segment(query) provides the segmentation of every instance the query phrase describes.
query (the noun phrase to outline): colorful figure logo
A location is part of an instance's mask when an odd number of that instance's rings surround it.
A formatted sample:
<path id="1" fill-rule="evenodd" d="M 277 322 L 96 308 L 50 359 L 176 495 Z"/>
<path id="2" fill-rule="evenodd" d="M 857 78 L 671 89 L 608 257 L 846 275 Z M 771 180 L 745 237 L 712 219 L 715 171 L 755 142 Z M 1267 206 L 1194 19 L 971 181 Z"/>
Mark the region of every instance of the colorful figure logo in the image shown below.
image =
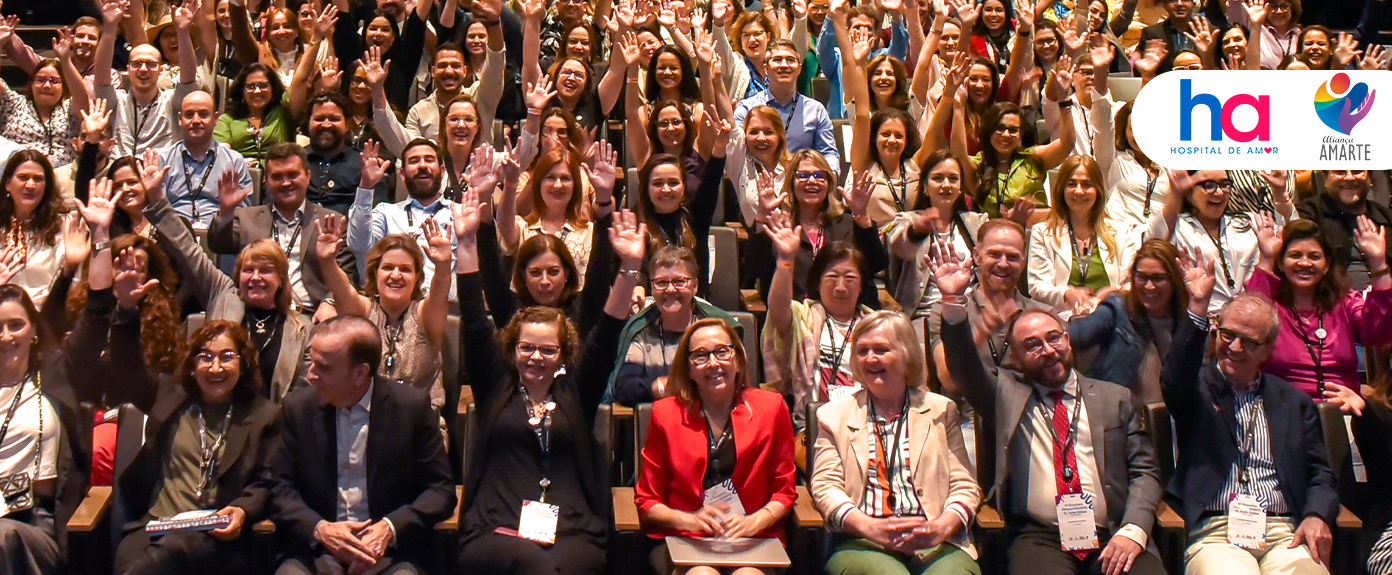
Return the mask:
<path id="1" fill-rule="evenodd" d="M 1367 84 L 1361 82 L 1350 87 L 1351 81 L 1346 73 L 1340 72 L 1319 87 L 1315 96 L 1314 105 L 1317 115 L 1328 127 L 1345 135 L 1350 135 L 1354 127 L 1368 114 L 1375 99 L 1376 92 L 1370 90 Z"/>

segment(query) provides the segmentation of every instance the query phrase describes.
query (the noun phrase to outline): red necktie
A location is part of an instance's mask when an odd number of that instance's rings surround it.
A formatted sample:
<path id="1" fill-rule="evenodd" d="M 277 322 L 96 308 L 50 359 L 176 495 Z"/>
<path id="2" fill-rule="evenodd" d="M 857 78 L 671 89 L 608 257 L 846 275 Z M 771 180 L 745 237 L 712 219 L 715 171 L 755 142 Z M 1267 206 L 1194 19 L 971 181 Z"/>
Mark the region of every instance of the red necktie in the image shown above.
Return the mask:
<path id="1" fill-rule="evenodd" d="M 1053 424 L 1054 430 L 1053 453 L 1056 486 L 1058 495 L 1082 493 L 1080 477 L 1072 441 L 1070 441 L 1071 421 L 1066 407 L 1063 402 L 1064 392 L 1060 390 L 1049 391 L 1049 397 L 1053 402 Z M 1069 552 L 1081 561 L 1088 555 L 1089 551 L 1077 550 Z"/>

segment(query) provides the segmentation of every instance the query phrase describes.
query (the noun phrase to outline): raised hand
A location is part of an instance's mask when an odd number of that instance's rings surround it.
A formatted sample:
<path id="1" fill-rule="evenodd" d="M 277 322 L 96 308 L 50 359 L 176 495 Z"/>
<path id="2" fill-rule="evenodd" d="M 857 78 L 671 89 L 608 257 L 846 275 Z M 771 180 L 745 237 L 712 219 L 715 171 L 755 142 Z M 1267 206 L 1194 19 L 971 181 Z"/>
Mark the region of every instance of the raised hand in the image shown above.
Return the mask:
<path id="1" fill-rule="evenodd" d="M 177 29 L 186 30 L 192 25 L 193 20 L 201 5 L 201 0 L 185 0 L 181 6 L 174 10 L 173 17 L 174 24 Z"/>
<path id="2" fill-rule="evenodd" d="M 704 114 L 704 123 L 714 129 L 713 149 L 718 150 L 723 150 L 727 148 L 729 144 L 732 131 L 732 127 L 729 121 L 722 117 L 720 117 L 714 107 L 708 107 L 706 114 Z"/>
<path id="3" fill-rule="evenodd" d="M 1387 252 L 1387 233 L 1385 228 L 1376 224 L 1365 215 L 1358 215 L 1357 226 L 1354 233 L 1355 245 L 1363 255 L 1369 271 L 1380 269 L 1385 265 Z"/>
<path id="4" fill-rule="evenodd" d="M 970 69 L 970 60 L 965 51 L 958 51 L 954 56 L 947 74 L 946 85 L 943 93 L 955 96 L 958 90 L 964 83 Z"/>
<path id="5" fill-rule="evenodd" d="M 1013 203 L 1008 209 L 1002 208 L 1002 216 L 1018 223 L 1028 229 L 1030 221 L 1034 213 L 1037 208 L 1032 200 L 1028 198 L 1016 198 Z"/>
<path id="6" fill-rule="evenodd" d="M 1389 59 L 1392 58 L 1384 49 L 1380 44 L 1369 44 L 1366 49 L 1364 56 L 1360 61 L 1359 68 L 1363 70 L 1386 70 L 1388 65 Z"/>
<path id="7" fill-rule="evenodd" d="M 12 15 L 10 16 L 0 16 L 0 45 L 8 44 L 9 39 L 13 36 L 14 31 L 19 22 L 18 16 Z M 118 20 L 119 22 L 120 8 L 117 4 Z M 105 9 L 105 4 L 102 9 Z"/>
<path id="8" fill-rule="evenodd" d="M 111 117 L 111 111 L 107 109 L 107 101 L 102 98 L 94 98 L 90 101 L 88 109 L 79 111 L 82 117 L 81 128 L 81 133 L 86 141 L 93 144 L 97 144 L 103 139 Z"/>
<path id="9" fill-rule="evenodd" d="M 880 7 L 887 11 L 894 12 L 900 12 L 903 8 L 903 0 L 877 0 Z"/>
<path id="10" fill-rule="evenodd" d="M 1257 31 L 1261 30 L 1266 21 L 1267 15 L 1266 0 L 1246 0 L 1244 6 L 1250 22 L 1249 29 Z"/>
<path id="11" fill-rule="evenodd" d="M 129 247 L 122 251 L 114 262 L 113 292 L 121 309 L 135 309 L 147 293 L 160 283 L 158 278 L 148 278 L 148 255 L 142 250 Z"/>
<path id="12" fill-rule="evenodd" d="M 791 217 L 786 211 L 779 210 L 772 214 L 763 228 L 773 244 L 778 258 L 787 261 L 793 260 L 801 246 L 802 230 L 801 226 L 792 226 Z"/>
<path id="13" fill-rule="evenodd" d="M 157 151 L 153 147 L 145 149 L 140 166 L 140 174 L 141 184 L 147 194 L 147 204 L 152 205 L 159 200 L 165 197 L 163 186 L 165 178 L 171 167 L 161 165 L 161 161 Z"/>
<path id="14" fill-rule="evenodd" d="M 1104 71 L 1110 69 L 1114 56 L 1114 50 L 1112 45 L 1103 34 L 1094 33 L 1089 36 L 1090 47 L 1089 54 L 1094 66 L 1094 70 L 1105 73 Z"/>
<path id="15" fill-rule="evenodd" d="M 74 271 L 80 266 L 87 261 L 92 249 L 92 242 L 88 226 L 83 218 L 74 216 L 61 218 L 61 231 L 64 248 L 64 265 L 67 270 Z M 21 270 L 27 258 L 25 246 L 13 246 L 19 252 Z"/>
<path id="16" fill-rule="evenodd" d="M 973 0 L 952 0 L 958 15 L 958 17 L 962 24 L 961 30 L 971 30 L 980 15 L 980 10 Z"/>
<path id="17" fill-rule="evenodd" d="M 1216 283 L 1216 278 L 1214 270 L 1214 262 L 1208 260 L 1198 248 L 1186 248 L 1180 250 L 1179 267 L 1187 290 L 1191 299 L 1202 302 L 1205 308 Z"/>
<path id="18" fill-rule="evenodd" d="M 314 18 L 312 30 L 312 37 L 316 43 L 330 37 L 330 33 L 337 19 L 339 12 L 337 6 L 332 3 L 328 3 Z"/>
<path id="19" fill-rule="evenodd" d="M 599 140 L 590 145 L 586 153 L 590 164 L 582 166 L 592 186 L 600 196 L 609 196 L 613 191 L 616 179 L 617 165 L 617 154 L 613 148 L 607 141 Z"/>
<path id="20" fill-rule="evenodd" d="M 852 54 L 856 61 L 864 64 L 875 47 L 876 38 L 873 32 L 864 30 L 854 30 L 850 33 L 852 44 Z"/>
<path id="21" fill-rule="evenodd" d="M 486 143 L 475 147 L 471 154 L 468 167 L 465 173 L 465 178 L 471 190 L 475 190 L 482 194 L 491 195 L 499 182 L 497 173 L 494 167 L 496 150 L 490 145 Z"/>
<path id="22" fill-rule="evenodd" d="M 1338 68 L 1344 68 L 1361 56 L 1363 51 L 1356 48 L 1357 42 L 1351 33 L 1341 31 L 1338 35 L 1337 44 L 1334 50 L 1334 55 L 1339 65 Z"/>
<path id="23" fill-rule="evenodd" d="M 642 265 L 645 257 L 647 238 L 647 231 L 646 224 L 639 222 L 637 216 L 631 211 L 625 209 L 617 212 L 614 216 L 609 233 L 610 242 L 614 252 L 625 269 L 635 269 Z"/>
<path id="24" fill-rule="evenodd" d="M 697 58 L 701 64 L 715 70 L 713 66 L 716 55 L 715 43 L 712 34 L 705 31 L 701 28 L 695 28 L 693 41 L 695 45 Z"/>
<path id="25" fill-rule="evenodd" d="M 435 265 L 437 269 L 446 269 L 452 264 L 453 250 L 451 239 L 435 219 L 427 217 L 422 224 L 421 231 L 428 241 L 426 254 Z"/>
<path id="26" fill-rule="evenodd" d="M 853 218 L 868 217 L 868 207 L 872 198 L 875 185 L 874 179 L 867 170 L 858 174 L 850 173 L 850 186 L 842 186 L 842 193 L 846 206 Z"/>
<path id="27" fill-rule="evenodd" d="M 80 199 L 74 198 L 78 211 L 93 230 L 108 230 L 112 221 L 116 207 L 112 181 L 108 178 L 95 179 L 90 180 L 88 201 L 84 202 Z"/>
<path id="28" fill-rule="evenodd" d="M 1137 60 L 1135 67 L 1144 76 L 1153 76 L 1157 71 L 1160 64 L 1168 54 L 1168 48 L 1163 39 L 1153 39 L 1147 41 L 1141 58 Z"/>
<path id="29" fill-rule="evenodd" d="M 710 14 L 716 26 L 725 26 L 728 22 L 733 9 L 731 0 L 713 0 L 710 5 Z"/>
<path id="30" fill-rule="evenodd" d="M 504 139 L 504 150 L 496 166 L 496 171 L 499 179 L 508 186 L 515 187 L 520 179 L 521 167 L 518 158 L 518 154 L 517 150 L 513 148 L 510 141 Z M 484 198 L 484 202 L 487 203 L 488 199 Z"/>
<path id="31" fill-rule="evenodd" d="M 459 201 L 453 203 L 450 207 L 452 215 L 452 226 L 457 241 L 462 243 L 475 237 L 482 220 L 483 209 L 477 189 L 471 187 L 463 192 Z"/>
<path id="32" fill-rule="evenodd" d="M 358 66 L 364 70 L 365 75 L 365 79 L 369 85 L 375 89 L 384 85 L 385 80 L 388 74 L 390 65 L 390 60 L 384 62 L 381 58 L 382 54 L 382 49 L 378 46 L 370 46 L 364 55 L 364 58 L 358 61 Z"/>
<path id="33" fill-rule="evenodd" d="M 1072 75 L 1075 70 L 1073 58 L 1067 53 L 1060 53 L 1046 88 L 1051 99 L 1055 101 L 1061 101 L 1067 98 L 1072 86 Z M 1100 66 L 1094 69 L 1101 70 Z"/>
<path id="34" fill-rule="evenodd" d="M 1252 229 L 1257 237 L 1261 257 L 1264 263 L 1275 263 L 1283 243 L 1282 234 L 1271 215 L 1265 212 L 1257 212 L 1252 218 Z"/>
<path id="35" fill-rule="evenodd" d="M 829 4 L 829 15 L 838 19 L 839 20 L 844 20 L 850 9 L 850 3 L 846 0 L 831 0 Z"/>
<path id="36" fill-rule="evenodd" d="M 657 21 L 664 27 L 670 29 L 675 28 L 677 23 L 677 16 L 675 10 L 671 8 L 670 4 L 665 4 L 657 11 Z"/>
<path id="37" fill-rule="evenodd" d="M 521 0 L 518 2 L 522 15 L 525 19 L 541 19 L 544 14 L 546 9 L 544 0 Z"/>
<path id="38" fill-rule="evenodd" d="M 9 284 L 15 275 L 16 275 L 25 268 L 25 258 L 24 250 L 18 246 L 9 246 L 0 251 L 0 285 Z"/>
<path id="39" fill-rule="evenodd" d="M 950 243 L 940 240 L 934 242 L 930 249 L 930 253 L 926 256 L 931 270 L 934 283 L 943 296 L 962 296 L 972 281 L 972 260 L 968 257 L 965 261 L 959 258 L 954 247 Z"/>
<path id="40" fill-rule="evenodd" d="M 334 57 L 329 57 L 321 61 L 318 65 L 320 73 L 318 81 L 319 91 L 337 91 L 340 85 L 342 76 L 342 71 L 338 64 L 338 59 Z"/>
<path id="41" fill-rule="evenodd" d="M 624 33 L 622 37 L 614 45 L 615 52 L 621 57 L 621 61 L 624 66 L 630 66 L 639 63 L 640 51 L 636 34 L 631 30 Z"/>
<path id="42" fill-rule="evenodd" d="M 1034 0 L 1017 0 L 1017 10 L 1020 15 L 1017 19 L 1017 32 L 1024 36 L 1030 35 L 1033 31 L 1034 21 L 1037 16 L 1036 11 L 1036 4 Z"/>
<path id="43" fill-rule="evenodd" d="M 1193 43 L 1198 54 L 1209 54 L 1216 40 L 1217 33 L 1204 17 L 1197 15 L 1190 20 L 1190 30 L 1182 34 Z"/>
<path id="44" fill-rule="evenodd" d="M 346 234 L 347 220 L 343 216 L 336 214 L 330 214 L 314 221 L 315 245 L 315 256 L 322 262 L 334 262 L 340 246 L 344 240 Z"/>
<path id="45" fill-rule="evenodd" d="M 60 60 L 68 60 L 71 56 L 71 52 L 74 36 L 72 32 L 66 27 L 61 27 L 57 29 L 56 34 L 52 41 L 52 48 Z"/>
<path id="46" fill-rule="evenodd" d="M 372 140 L 367 140 L 364 144 L 360 155 L 363 165 L 360 175 L 359 185 L 365 189 L 373 189 L 381 181 L 390 165 L 390 161 L 380 157 L 380 144 Z"/>
<path id="47" fill-rule="evenodd" d="M 551 81 L 549 77 L 543 76 L 536 83 L 529 86 L 528 90 L 524 97 L 525 103 L 529 110 L 535 112 L 539 115 L 545 109 L 547 105 L 556 94 Z"/>
<path id="48" fill-rule="evenodd" d="M 217 187 L 220 212 L 230 215 L 233 210 L 244 202 L 252 191 L 251 187 L 242 188 L 237 181 L 237 174 L 231 170 L 225 170 L 220 176 Z"/>
<path id="49" fill-rule="evenodd" d="M 767 170 L 757 171 L 756 178 L 756 187 L 758 191 L 758 199 L 755 218 L 756 222 L 767 224 L 769 219 L 778 208 L 783 205 L 787 198 L 787 194 L 782 192 L 776 188 L 775 178 L 772 172 Z"/>
<path id="50" fill-rule="evenodd" d="M 128 9 L 128 4 L 127 0 L 106 0 L 101 7 L 101 13 L 102 19 L 105 24 L 112 25 L 119 24 L 126 14 Z M 4 19 L 8 21 L 11 32 L 18 21 L 18 16 L 11 16 Z"/>
<path id="51" fill-rule="evenodd" d="M 807 0 L 792 0 L 791 3 L 792 12 L 795 19 L 800 19 L 807 18 L 808 14 L 808 4 Z"/>

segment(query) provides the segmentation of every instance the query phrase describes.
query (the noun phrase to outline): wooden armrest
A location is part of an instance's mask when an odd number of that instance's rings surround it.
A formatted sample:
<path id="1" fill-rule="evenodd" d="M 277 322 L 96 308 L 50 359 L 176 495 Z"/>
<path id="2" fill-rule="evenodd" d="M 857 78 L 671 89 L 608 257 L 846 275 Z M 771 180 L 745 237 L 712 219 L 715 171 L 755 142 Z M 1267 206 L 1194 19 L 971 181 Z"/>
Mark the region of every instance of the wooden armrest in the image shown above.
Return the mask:
<path id="1" fill-rule="evenodd" d="M 257 523 L 253 526 L 253 532 L 257 534 L 274 534 L 276 530 L 275 524 L 269 520 L 264 520 Z"/>
<path id="2" fill-rule="evenodd" d="M 732 229 L 738 242 L 742 242 L 748 239 L 748 232 L 741 222 L 727 222 L 726 226 Z"/>
<path id="3" fill-rule="evenodd" d="M 458 530 L 463 497 L 463 486 L 456 484 L 455 489 L 457 499 L 451 517 L 435 525 L 435 531 L 449 532 Z"/>
<path id="4" fill-rule="evenodd" d="M 1156 517 L 1157 522 L 1160 527 L 1165 530 L 1178 529 L 1185 529 L 1185 523 L 1182 517 L 1164 501 L 1160 501 L 1157 508 Z"/>
<path id="5" fill-rule="evenodd" d="M 767 313 L 767 306 L 762 300 L 756 289 L 741 289 L 741 303 L 745 310 L 751 313 L 758 314 L 762 314 Z"/>
<path id="6" fill-rule="evenodd" d="M 638 532 L 641 528 L 637 505 L 635 501 L 635 490 L 631 487 L 614 487 L 612 491 L 613 512 L 615 528 L 619 532 Z"/>
<path id="7" fill-rule="evenodd" d="M 84 533 L 93 531 L 110 505 L 112 493 L 112 486 L 91 486 L 87 494 L 68 521 L 68 528 L 70 532 Z"/>
<path id="8" fill-rule="evenodd" d="M 463 385 L 461 388 L 456 414 L 463 415 L 467 414 L 475 402 L 472 387 L 468 385 Z"/>
<path id="9" fill-rule="evenodd" d="M 807 487 L 799 484 L 796 488 L 797 492 L 797 499 L 794 505 L 794 510 L 797 521 L 800 528 L 819 528 L 823 526 L 823 518 L 814 506 L 810 493 Z"/>
<path id="10" fill-rule="evenodd" d="M 1004 529 L 1005 525 L 1001 515 L 995 509 L 988 505 L 982 505 L 976 515 L 976 522 L 982 529 L 989 530 L 993 530 Z"/>
<path id="11" fill-rule="evenodd" d="M 617 418 L 623 417 L 632 418 L 635 412 L 633 407 L 625 406 L 616 403 L 612 405 L 612 417 Z"/>
<path id="12" fill-rule="evenodd" d="M 1345 507 L 1341 505 L 1339 510 L 1339 514 L 1336 521 L 1339 529 L 1350 529 L 1357 530 L 1362 528 L 1363 524 L 1362 520 Z"/>

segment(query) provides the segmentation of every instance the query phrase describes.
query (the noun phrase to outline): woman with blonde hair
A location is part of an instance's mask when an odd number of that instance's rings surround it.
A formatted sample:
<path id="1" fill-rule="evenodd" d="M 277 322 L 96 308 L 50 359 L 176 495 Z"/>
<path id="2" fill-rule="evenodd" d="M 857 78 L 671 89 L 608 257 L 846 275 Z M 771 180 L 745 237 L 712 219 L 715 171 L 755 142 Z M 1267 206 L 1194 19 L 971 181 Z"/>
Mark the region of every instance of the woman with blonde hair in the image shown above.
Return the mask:
<path id="1" fill-rule="evenodd" d="M 769 176 L 771 185 L 776 188 L 782 188 L 790 155 L 787 150 L 786 132 L 782 117 L 776 109 L 766 105 L 752 107 L 747 114 L 743 125 L 732 126 L 727 153 L 725 175 L 734 185 L 744 221 L 751 224 L 755 221 L 760 191 L 759 178 L 765 175 Z"/>
<path id="2" fill-rule="evenodd" d="M 926 390 L 927 369 L 920 341 L 908 319 L 898 312 L 878 311 L 864 318 L 852 332 L 851 359 L 855 380 L 863 389 L 818 408 L 811 488 L 814 503 L 829 525 L 840 533 L 826 567 L 829 573 L 857 574 L 908 573 L 980 573 L 968 528 L 981 496 L 959 427 L 959 415 L 954 401 Z"/>
<path id="3" fill-rule="evenodd" d="M 1123 247 L 1105 218 L 1104 179 L 1096 161 L 1087 156 L 1073 155 L 1063 162 L 1053 185 L 1050 213 L 1044 221 L 1034 225 L 1030 237 L 1028 274 L 1029 292 L 1033 299 L 1054 307 L 1066 306 L 1076 313 L 1086 312 L 1093 304 L 1093 295 L 1108 287 L 1127 288 Z"/>
<path id="4" fill-rule="evenodd" d="M 794 439 L 787 408 L 779 393 L 756 388 L 740 337 L 730 323 L 717 318 L 706 318 L 690 324 L 677 347 L 668 384 L 674 395 L 655 401 L 634 499 L 646 532 L 655 539 L 667 536 L 784 538 L 782 524 L 797 497 L 795 488 Z M 661 542 L 651 557 L 658 574 L 674 572 Z M 707 575 L 726 571 L 705 567 L 690 567 L 684 572 L 688 575 Z M 770 572 L 753 567 L 733 569 L 733 575 L 755 575 Z M 733 495 L 733 502 L 712 501 L 719 494 Z"/>
<path id="5" fill-rule="evenodd" d="M 579 275 L 583 279 L 589 260 L 593 227 L 593 208 L 587 200 L 581 183 L 589 172 L 582 170 L 579 156 L 568 149 L 559 148 L 541 156 L 530 172 L 525 191 L 533 208 L 527 215 L 516 215 L 515 205 L 506 193 L 498 211 L 498 234 L 503 253 L 513 256 L 521 243 L 532 237 L 543 233 L 557 236 L 567 245 Z"/>

